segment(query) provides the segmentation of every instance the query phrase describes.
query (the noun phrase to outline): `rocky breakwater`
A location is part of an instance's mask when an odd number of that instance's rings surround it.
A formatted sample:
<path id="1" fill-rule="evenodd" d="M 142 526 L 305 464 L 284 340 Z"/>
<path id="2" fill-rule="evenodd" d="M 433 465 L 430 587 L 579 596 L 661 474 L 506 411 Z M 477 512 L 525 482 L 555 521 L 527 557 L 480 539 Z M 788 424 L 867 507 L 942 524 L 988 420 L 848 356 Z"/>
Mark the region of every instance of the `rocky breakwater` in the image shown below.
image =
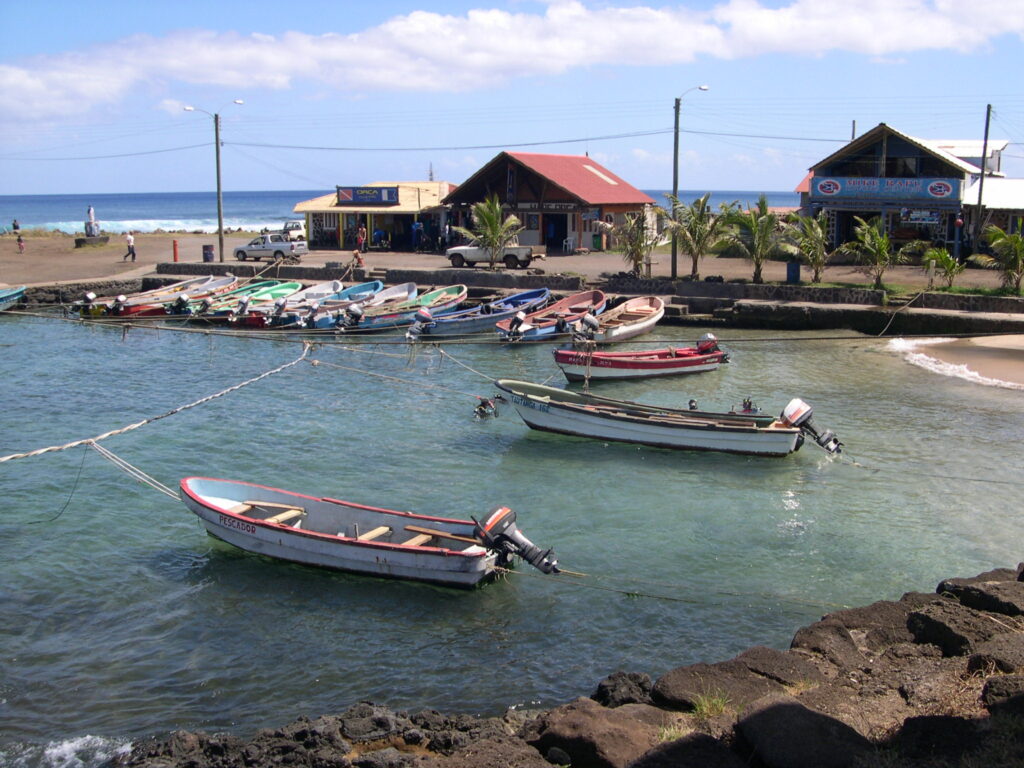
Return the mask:
<path id="1" fill-rule="evenodd" d="M 1016 569 L 997 569 L 972 578 L 944 580 L 934 593 L 908 593 L 900 599 L 836 612 L 797 632 L 787 652 L 757 646 L 728 661 L 675 668 L 654 681 L 642 673 L 617 672 L 602 681 L 594 694 L 544 712 L 510 712 L 500 718 L 448 716 L 432 711 L 402 714 L 364 701 L 337 715 L 306 719 L 244 739 L 234 736 L 182 732 L 136 745 L 119 765 L 209 768 L 233 766 L 310 766 L 316 768 L 542 768 L 554 764 L 576 768 L 795 768 L 937 766 L 1024 766 L 1024 563 Z"/>

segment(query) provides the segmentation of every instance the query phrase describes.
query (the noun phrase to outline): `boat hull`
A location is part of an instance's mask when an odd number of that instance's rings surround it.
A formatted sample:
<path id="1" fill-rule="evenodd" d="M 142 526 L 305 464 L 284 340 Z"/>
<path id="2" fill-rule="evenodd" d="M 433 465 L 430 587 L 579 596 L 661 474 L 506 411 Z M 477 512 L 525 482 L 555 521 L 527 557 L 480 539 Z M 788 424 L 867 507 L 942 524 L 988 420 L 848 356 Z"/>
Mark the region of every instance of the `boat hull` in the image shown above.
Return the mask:
<path id="1" fill-rule="evenodd" d="M 719 351 L 708 354 L 697 354 L 686 348 L 672 349 L 662 349 L 645 352 L 616 353 L 584 352 L 568 349 L 554 349 L 555 362 L 569 381 L 637 379 L 715 371 L 726 358 L 726 353 Z"/>
<path id="2" fill-rule="evenodd" d="M 495 326 L 500 338 L 507 341 L 539 341 L 567 335 L 571 332 L 570 326 L 581 318 L 588 312 L 598 315 L 605 309 L 607 299 L 602 291 L 586 291 L 565 298 L 541 310 L 528 314 L 520 327 L 513 327 L 514 317 L 498 322 Z"/>
<path id="3" fill-rule="evenodd" d="M 797 450 L 803 442 L 799 429 L 775 425 L 774 421 L 755 417 L 745 418 L 737 414 L 690 413 L 673 409 L 662 409 L 603 398 L 593 398 L 552 388 L 505 380 L 498 380 L 495 385 L 505 393 L 519 415 L 528 426 L 534 429 L 567 435 L 668 448 L 769 456 L 784 456 Z M 571 397 L 561 402 L 559 392 Z"/>
<path id="4" fill-rule="evenodd" d="M 624 304 L 607 311 L 598 317 L 599 326 L 592 340 L 598 343 L 612 343 L 624 341 L 650 332 L 664 316 L 664 301 L 658 297 L 650 296 L 627 300 Z"/>
<path id="5" fill-rule="evenodd" d="M 19 287 L 5 288 L 0 289 L 0 312 L 9 309 L 23 302 L 26 286 L 17 286 Z"/>
<path id="6" fill-rule="evenodd" d="M 415 546 L 360 539 L 351 521 L 357 518 L 364 521 L 363 532 L 371 531 L 376 524 L 398 527 L 406 523 L 450 530 L 457 535 L 472 537 L 473 523 L 370 507 L 332 499 L 312 497 L 249 483 L 193 477 L 181 480 L 182 498 L 187 507 L 198 516 L 209 534 L 245 551 L 292 562 L 381 577 L 407 579 L 463 588 L 471 588 L 493 573 L 495 555 L 478 546 L 471 546 L 461 551 L 441 547 Z M 340 521 L 340 533 L 329 533 L 270 522 L 231 511 L 235 505 L 252 500 L 282 507 L 291 506 L 305 510 L 310 521 L 336 515 Z"/>
<path id="7" fill-rule="evenodd" d="M 481 311 L 479 307 L 469 310 L 457 311 L 439 318 L 423 330 L 423 336 L 449 336 L 469 334 L 494 330 L 497 323 L 522 311 L 529 313 L 542 307 L 550 298 L 550 291 L 545 288 L 521 293 L 489 304 L 497 309 L 486 314 Z M 508 306 L 504 309 L 497 308 Z"/>

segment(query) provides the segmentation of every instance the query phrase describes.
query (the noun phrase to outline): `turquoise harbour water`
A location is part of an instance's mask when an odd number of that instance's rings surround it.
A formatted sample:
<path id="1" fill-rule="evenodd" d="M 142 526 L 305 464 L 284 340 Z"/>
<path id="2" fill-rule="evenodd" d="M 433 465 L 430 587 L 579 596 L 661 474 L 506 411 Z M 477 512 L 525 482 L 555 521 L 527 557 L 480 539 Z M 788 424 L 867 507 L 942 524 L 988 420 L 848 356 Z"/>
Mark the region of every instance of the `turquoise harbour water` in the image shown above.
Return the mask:
<path id="1" fill-rule="evenodd" d="M 532 433 L 508 407 L 495 419 L 473 420 L 474 396 L 495 393 L 486 379 L 424 347 L 411 357 L 404 344 L 316 348 L 314 358 L 213 401 L 104 441 L 104 447 L 170 486 L 191 473 L 237 479 L 383 506 L 462 517 L 482 514 L 499 502 L 515 508 L 523 531 L 540 546 L 554 546 L 562 566 L 591 575 L 546 577 L 521 564 L 514 576 L 470 592 L 348 575 L 278 562 L 243 553 L 209 537 L 182 504 L 138 483 L 86 447 L 0 464 L 5 506 L 0 531 L 0 765 L 93 767 L 134 739 L 182 728 L 240 732 L 342 709 L 365 698 L 395 707 L 495 715 L 510 707 L 549 707 L 590 692 L 616 668 L 659 675 L 679 665 L 727 659 L 755 643 L 785 649 L 795 630 L 834 609 L 933 589 L 939 580 L 1021 561 L 1021 392 L 940 375 L 910 364 L 885 340 L 718 330 L 734 361 L 715 372 L 667 380 L 601 385 L 602 393 L 648 402 L 727 408 L 748 396 L 775 414 L 795 395 L 813 404 L 818 425 L 835 429 L 846 446 L 845 460 L 833 460 L 810 444 L 784 460 L 661 450 Z M 169 411 L 298 358 L 300 344 L 160 331 L 92 327 L 46 319 L 3 317 L 5 385 L 0 420 L 0 456 L 86 438 Z M 446 347 L 457 360 L 487 375 L 562 382 L 547 345 L 508 347 L 486 344 Z M 703 329 L 663 328 L 644 340 L 692 341 Z M 408 386 L 361 371 L 409 380 Z"/>

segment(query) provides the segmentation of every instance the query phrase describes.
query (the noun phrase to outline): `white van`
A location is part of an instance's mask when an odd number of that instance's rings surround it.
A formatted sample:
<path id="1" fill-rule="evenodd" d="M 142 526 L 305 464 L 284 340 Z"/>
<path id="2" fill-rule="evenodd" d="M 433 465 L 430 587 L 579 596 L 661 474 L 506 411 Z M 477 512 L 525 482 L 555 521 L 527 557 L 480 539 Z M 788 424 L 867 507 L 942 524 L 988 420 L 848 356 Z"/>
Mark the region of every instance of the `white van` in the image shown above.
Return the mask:
<path id="1" fill-rule="evenodd" d="M 306 233 L 305 222 L 302 220 L 294 220 L 292 221 L 287 221 L 282 228 L 281 233 L 290 241 L 306 241 Z"/>

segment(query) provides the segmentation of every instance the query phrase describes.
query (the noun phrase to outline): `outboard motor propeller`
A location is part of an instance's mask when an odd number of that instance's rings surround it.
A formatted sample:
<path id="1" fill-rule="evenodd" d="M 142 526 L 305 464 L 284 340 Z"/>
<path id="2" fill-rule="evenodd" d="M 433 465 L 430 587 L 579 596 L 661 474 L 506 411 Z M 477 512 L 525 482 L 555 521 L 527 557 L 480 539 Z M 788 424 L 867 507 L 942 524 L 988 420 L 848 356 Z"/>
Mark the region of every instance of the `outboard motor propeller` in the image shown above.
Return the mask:
<path id="1" fill-rule="evenodd" d="M 406 333 L 406 340 L 410 341 L 414 341 L 418 340 L 419 336 L 434 324 L 430 310 L 426 307 L 422 307 L 416 312 L 413 323 Z"/>
<path id="2" fill-rule="evenodd" d="M 779 418 L 785 425 L 799 428 L 801 432 L 811 436 L 817 444 L 831 454 L 837 454 L 841 452 L 842 443 L 838 440 L 833 430 L 825 430 L 820 433 L 811 421 L 813 410 L 811 406 L 799 398 L 793 398 L 785 408 Z"/>
<path id="3" fill-rule="evenodd" d="M 482 523 L 473 519 L 476 525 L 474 533 L 486 548 L 499 554 L 498 564 L 504 566 L 512 555 L 517 555 L 536 568 L 546 574 L 559 572 L 557 561 L 551 549 L 545 551 L 536 546 L 520 532 L 516 525 L 516 513 L 508 507 L 498 506 L 493 509 Z"/>

